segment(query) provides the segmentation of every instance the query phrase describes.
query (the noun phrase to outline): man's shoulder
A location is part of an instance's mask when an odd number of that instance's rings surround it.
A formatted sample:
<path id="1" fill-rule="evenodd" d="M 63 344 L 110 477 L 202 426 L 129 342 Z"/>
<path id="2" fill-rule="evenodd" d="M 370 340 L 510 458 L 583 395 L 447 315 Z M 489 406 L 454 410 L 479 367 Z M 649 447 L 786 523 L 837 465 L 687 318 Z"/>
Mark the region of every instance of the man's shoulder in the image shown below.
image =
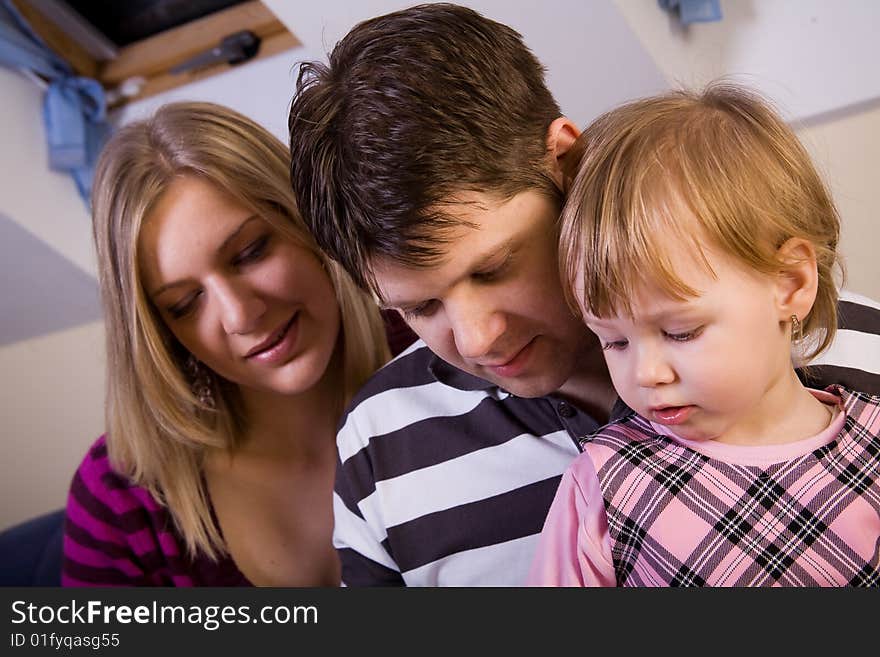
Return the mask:
<path id="1" fill-rule="evenodd" d="M 416 388 L 435 382 L 436 378 L 431 371 L 430 366 L 435 356 L 422 340 L 418 340 L 386 364 L 371 376 L 355 395 L 349 405 L 349 409 L 353 409 L 372 397 L 394 389 L 407 388 Z"/>
<path id="2" fill-rule="evenodd" d="M 868 333 L 876 335 L 880 334 L 880 302 L 863 295 L 842 289 L 839 296 L 838 307 L 838 321 L 839 329 Z"/>
<path id="3" fill-rule="evenodd" d="M 812 387 L 823 388 L 831 384 L 841 384 L 848 388 L 875 395 L 880 394 L 880 303 L 862 295 L 842 290 L 838 305 L 838 330 L 830 346 L 809 364 L 805 382 Z"/>
<path id="4" fill-rule="evenodd" d="M 451 366 L 435 355 L 422 341 L 418 341 L 374 374 L 354 397 L 340 421 L 339 435 L 357 434 L 365 438 L 409 429 L 414 426 L 422 426 L 439 418 L 462 418 L 486 401 L 500 401 L 504 394 L 497 387 Z"/>

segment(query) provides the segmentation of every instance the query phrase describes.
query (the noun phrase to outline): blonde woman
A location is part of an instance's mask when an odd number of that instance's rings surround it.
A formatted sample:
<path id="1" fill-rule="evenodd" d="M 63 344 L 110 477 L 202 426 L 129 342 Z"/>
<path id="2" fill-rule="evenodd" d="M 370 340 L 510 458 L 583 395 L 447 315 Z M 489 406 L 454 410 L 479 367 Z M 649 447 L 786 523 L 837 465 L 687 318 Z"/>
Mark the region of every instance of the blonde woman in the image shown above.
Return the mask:
<path id="1" fill-rule="evenodd" d="M 334 431 L 350 395 L 389 357 L 381 316 L 370 298 L 356 289 L 346 274 L 320 252 L 299 218 L 288 180 L 288 150 L 263 128 L 229 109 L 203 102 L 165 105 L 152 118 L 125 127 L 115 135 L 101 156 L 93 190 L 94 231 L 107 333 L 107 433 L 92 446 L 72 481 L 65 525 L 63 580 L 64 585 L 236 585 L 329 586 L 339 584 L 340 570 L 332 542 L 332 491 L 336 460 Z"/>

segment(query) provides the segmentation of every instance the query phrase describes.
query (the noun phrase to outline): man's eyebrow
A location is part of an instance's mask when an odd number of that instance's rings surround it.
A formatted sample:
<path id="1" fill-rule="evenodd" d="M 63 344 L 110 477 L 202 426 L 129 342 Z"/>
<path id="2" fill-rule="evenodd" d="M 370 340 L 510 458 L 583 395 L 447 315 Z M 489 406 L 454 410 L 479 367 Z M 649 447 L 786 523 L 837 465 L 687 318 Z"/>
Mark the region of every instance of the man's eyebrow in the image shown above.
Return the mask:
<path id="1" fill-rule="evenodd" d="M 470 273 L 484 269 L 486 266 L 499 263 L 493 262 L 501 257 L 507 258 L 516 250 L 517 242 L 516 238 L 511 238 L 494 247 L 494 248 L 478 257 L 472 264 L 470 268 Z"/>
<path id="2" fill-rule="evenodd" d="M 252 214 L 245 219 L 241 224 L 226 237 L 216 250 L 219 253 L 226 249 L 231 242 L 237 237 L 250 222 L 261 219 L 258 214 Z M 182 285 L 186 281 L 174 281 L 162 285 L 151 293 L 149 297 L 154 298 L 158 296 L 169 289 Z"/>
<path id="3" fill-rule="evenodd" d="M 511 238 L 495 246 L 488 251 L 480 255 L 470 264 L 463 276 L 469 276 L 491 265 L 502 264 L 496 261 L 502 258 L 505 260 L 510 257 L 517 248 L 519 243 L 516 238 Z M 381 309 L 385 309 L 404 308 L 416 306 L 423 302 L 424 300 L 409 301 L 405 300 L 386 300 L 381 293 L 377 291 L 376 296 Z"/>

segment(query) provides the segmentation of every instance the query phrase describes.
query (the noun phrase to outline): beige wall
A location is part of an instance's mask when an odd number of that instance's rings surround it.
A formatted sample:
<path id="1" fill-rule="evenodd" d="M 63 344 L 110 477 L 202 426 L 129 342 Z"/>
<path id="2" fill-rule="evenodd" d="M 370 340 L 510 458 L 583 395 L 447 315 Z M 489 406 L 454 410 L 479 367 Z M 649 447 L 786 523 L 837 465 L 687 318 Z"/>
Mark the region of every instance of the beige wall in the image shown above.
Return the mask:
<path id="1" fill-rule="evenodd" d="M 698 87 L 716 78 L 731 78 L 755 88 L 771 99 L 796 128 L 806 121 L 808 126 L 797 130 L 831 188 L 842 219 L 840 252 L 848 270 L 847 289 L 880 301 L 880 260 L 874 252 L 878 230 L 877 208 L 880 204 L 880 98 L 874 64 L 878 43 L 872 31 L 880 14 L 880 4 L 843 0 L 832 5 L 818 0 L 741 0 L 722 4 L 722 21 L 693 24 L 685 28 L 654 3 L 635 0 L 613 0 L 616 7 L 661 70 L 670 86 Z"/>
<path id="2" fill-rule="evenodd" d="M 3 439 L 3 457 L 0 463 L 0 529 L 31 516 L 63 506 L 69 482 L 88 445 L 98 436 L 103 428 L 103 325 L 99 322 L 0 347 L 0 423 Z M 89 217 L 70 177 L 48 171 L 45 139 L 41 117 L 41 91 L 33 82 L 0 67 L 0 96 L 3 100 L 0 137 L 0 212 L 18 223 L 89 274 L 94 271 Z M 20 294 L 28 295 L 30 290 L 22 289 Z"/>
<path id="3" fill-rule="evenodd" d="M 19 342 L 0 349 L 2 411 L 0 417 L 4 434 L 3 447 L 4 457 L 0 466 L 0 498 L 4 501 L 0 513 L 0 529 L 32 516 L 63 506 L 71 478 L 89 445 L 103 431 L 104 358 L 103 323 L 97 322 L 33 339 Z"/>
<path id="4" fill-rule="evenodd" d="M 840 251 L 847 273 L 846 288 L 880 301 L 880 258 L 877 251 L 880 232 L 880 101 L 872 107 L 864 107 L 857 111 L 840 113 L 835 117 L 824 117 L 822 121 L 798 131 L 799 136 L 810 151 L 831 189 L 841 217 L 842 227 Z"/>

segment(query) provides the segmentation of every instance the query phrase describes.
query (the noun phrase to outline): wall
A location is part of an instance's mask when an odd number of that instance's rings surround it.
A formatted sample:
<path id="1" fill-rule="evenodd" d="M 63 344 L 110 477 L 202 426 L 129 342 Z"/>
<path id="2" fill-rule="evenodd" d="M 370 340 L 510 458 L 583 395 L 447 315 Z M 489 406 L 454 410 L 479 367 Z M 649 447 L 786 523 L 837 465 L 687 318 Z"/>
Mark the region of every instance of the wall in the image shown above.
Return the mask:
<path id="1" fill-rule="evenodd" d="M 841 253 L 848 271 L 847 289 L 880 300 L 880 263 L 873 248 L 880 224 L 877 217 L 880 197 L 877 172 L 880 168 L 880 77 L 876 73 L 876 62 L 880 60 L 880 43 L 875 34 L 880 21 L 880 3 L 846 0 L 830 3 L 819 0 L 749 0 L 721 1 L 723 18 L 720 22 L 698 23 L 684 28 L 654 2 L 613 1 L 671 86 L 698 86 L 718 77 L 730 77 L 754 87 L 770 98 L 796 129 L 831 188 L 842 219 Z"/>
<path id="2" fill-rule="evenodd" d="M 87 446 L 103 429 L 103 328 L 99 320 L 0 346 L 0 424 L 3 428 L 4 456 L 0 463 L 0 528 L 63 505 L 70 479 Z M 45 140 L 40 116 L 42 92 L 32 81 L 0 67 L 0 96 L 3 100 L 0 127 L 0 181 L 0 215 L 14 221 L 38 238 L 58 266 L 53 271 L 69 267 L 90 277 L 94 271 L 88 215 L 70 177 L 48 171 Z M 27 305 L 51 303 L 51 294 L 39 293 L 40 284 L 29 285 L 25 279 L 16 291 Z M 4 263 L 22 254 L 5 252 L 14 246 L 5 241 L 0 247 Z"/>
<path id="3" fill-rule="evenodd" d="M 877 256 L 877 236 L 880 231 L 880 127 L 880 102 L 857 106 L 849 110 L 823 115 L 820 120 L 808 122 L 798 132 L 823 174 L 830 187 L 840 214 L 842 225 L 840 251 L 847 273 L 846 288 L 880 301 L 880 260 Z"/>

